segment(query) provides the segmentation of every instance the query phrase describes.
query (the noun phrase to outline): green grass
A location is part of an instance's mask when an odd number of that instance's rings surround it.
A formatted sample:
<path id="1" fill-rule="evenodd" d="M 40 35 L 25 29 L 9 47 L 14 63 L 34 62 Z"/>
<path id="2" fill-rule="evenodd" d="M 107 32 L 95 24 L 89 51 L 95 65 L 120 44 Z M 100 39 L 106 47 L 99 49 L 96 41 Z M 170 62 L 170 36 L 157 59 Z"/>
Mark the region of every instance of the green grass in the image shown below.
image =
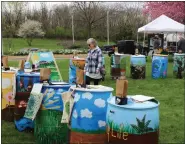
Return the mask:
<path id="1" fill-rule="evenodd" d="M 173 79 L 173 63 L 169 63 L 168 66 L 167 79 L 161 79 L 155 80 L 151 78 L 151 60 L 149 57 L 147 62 L 146 71 L 146 79 L 142 80 L 134 80 L 129 78 L 130 74 L 130 60 L 128 57 L 127 62 L 127 69 L 126 73 L 129 82 L 128 87 L 128 94 L 130 95 L 141 94 L 155 97 L 160 103 L 159 109 L 160 119 L 160 126 L 159 130 L 160 138 L 160 143 L 184 143 L 185 139 L 184 138 L 184 79 Z M 4 122 L 3 120 L 2 127 L 2 141 L 3 143 L 7 142 L 12 143 L 24 143 L 33 142 L 34 138 L 32 134 L 21 133 L 14 129 L 14 123 Z M 69 60 L 57 60 L 57 63 L 61 72 L 64 81 L 68 81 L 68 72 Z M 105 60 L 106 64 L 106 69 L 107 71 L 106 80 L 100 84 L 115 88 L 115 81 L 110 79 L 110 58 L 107 56 Z M 10 66 L 18 66 L 18 61 L 10 61 Z M 115 90 L 114 93 L 115 95 Z"/>
<path id="2" fill-rule="evenodd" d="M 12 38 L 12 46 L 11 51 L 16 52 L 20 51 L 20 49 L 27 48 L 36 48 L 50 50 L 55 50 L 66 49 L 66 46 L 64 45 L 57 45 L 57 43 L 63 43 L 61 44 L 67 43 L 72 44 L 72 42 L 71 40 L 67 40 L 51 39 L 34 39 L 32 43 L 32 46 L 28 46 L 28 45 L 25 39 L 21 38 Z M 3 46 L 3 52 L 6 53 L 9 51 L 8 41 L 7 38 L 3 38 L 2 40 Z M 83 47 L 83 48 L 87 48 L 86 40 L 81 41 L 77 40 L 79 41 L 75 41 L 75 45 L 79 45 Z M 105 41 L 98 41 L 99 46 L 102 46 L 107 44 L 107 42 Z M 112 42 L 110 42 L 110 44 L 115 44 Z"/>

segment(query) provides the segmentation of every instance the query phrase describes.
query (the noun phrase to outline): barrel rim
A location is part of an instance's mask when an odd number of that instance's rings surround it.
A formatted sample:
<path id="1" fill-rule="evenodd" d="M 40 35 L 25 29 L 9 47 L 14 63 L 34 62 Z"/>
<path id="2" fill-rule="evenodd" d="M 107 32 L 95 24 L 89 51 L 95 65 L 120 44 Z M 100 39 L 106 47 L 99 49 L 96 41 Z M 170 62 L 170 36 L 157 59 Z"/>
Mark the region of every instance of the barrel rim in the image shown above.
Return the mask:
<path id="1" fill-rule="evenodd" d="M 150 106 L 142 108 L 141 106 L 140 108 L 134 107 L 130 107 L 130 104 L 129 106 L 125 105 L 119 105 L 111 103 L 110 100 L 113 98 L 115 98 L 115 96 L 111 96 L 113 97 L 109 97 L 107 101 L 107 103 L 113 106 L 114 106 L 127 109 L 133 109 L 137 110 L 142 109 L 149 109 L 159 107 L 160 104 L 159 101 L 155 100 L 158 102 L 155 106 L 152 106 L 148 107 Z M 130 98 L 130 96 L 134 96 L 135 95 L 130 95 L 126 97 Z"/>
<path id="2" fill-rule="evenodd" d="M 71 86 L 70 89 L 77 91 L 75 90 L 79 91 L 90 92 L 110 92 L 114 91 L 114 89 L 110 87 L 107 87 L 102 85 L 98 85 L 100 88 L 101 86 L 101 89 L 97 89 L 93 88 L 95 89 L 80 88 L 76 88 L 76 86 Z M 94 88 L 94 85 L 87 85 L 89 86 L 93 86 Z M 95 85 L 95 87 L 96 87 L 96 86 Z"/>
<path id="3" fill-rule="evenodd" d="M 46 88 L 44 87 L 48 88 L 49 87 L 51 88 L 60 87 L 58 88 L 62 87 L 60 88 L 66 87 L 70 87 L 70 85 L 68 84 L 64 84 L 66 85 L 43 85 L 42 89 L 43 88 Z"/>
<path id="4" fill-rule="evenodd" d="M 147 56 L 143 55 L 131 55 L 131 59 L 132 57 L 135 58 L 145 58 Z"/>
<path id="5" fill-rule="evenodd" d="M 168 57 L 168 55 L 155 54 L 153 54 L 153 56 L 166 57 Z"/>
<path id="6" fill-rule="evenodd" d="M 183 56 L 185 56 L 185 53 L 180 53 L 182 54 L 178 53 L 174 53 L 174 55 Z"/>

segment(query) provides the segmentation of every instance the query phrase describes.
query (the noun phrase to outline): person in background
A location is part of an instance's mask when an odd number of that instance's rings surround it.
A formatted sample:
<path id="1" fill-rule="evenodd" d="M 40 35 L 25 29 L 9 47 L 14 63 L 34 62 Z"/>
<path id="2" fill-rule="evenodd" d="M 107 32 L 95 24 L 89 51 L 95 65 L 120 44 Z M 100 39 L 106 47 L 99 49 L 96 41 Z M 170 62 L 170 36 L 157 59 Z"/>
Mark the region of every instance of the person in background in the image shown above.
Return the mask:
<path id="1" fill-rule="evenodd" d="M 102 59 L 103 57 L 101 49 L 97 46 L 97 43 L 95 39 L 91 38 L 90 37 L 87 41 L 88 47 L 89 47 L 88 56 L 87 56 L 85 65 L 84 72 L 86 76 L 86 85 L 90 85 L 90 82 L 93 81 L 94 83 L 94 85 L 98 85 L 100 80 L 101 80 L 102 77 L 100 72 L 103 65 Z"/>
<path id="2" fill-rule="evenodd" d="M 185 37 L 184 39 L 181 35 L 179 42 L 178 40 L 178 49 L 179 53 L 185 53 Z"/>
<path id="3" fill-rule="evenodd" d="M 154 35 L 156 36 L 153 38 L 153 53 L 155 53 L 155 55 L 158 51 L 160 47 L 160 40 L 158 35 Z"/>

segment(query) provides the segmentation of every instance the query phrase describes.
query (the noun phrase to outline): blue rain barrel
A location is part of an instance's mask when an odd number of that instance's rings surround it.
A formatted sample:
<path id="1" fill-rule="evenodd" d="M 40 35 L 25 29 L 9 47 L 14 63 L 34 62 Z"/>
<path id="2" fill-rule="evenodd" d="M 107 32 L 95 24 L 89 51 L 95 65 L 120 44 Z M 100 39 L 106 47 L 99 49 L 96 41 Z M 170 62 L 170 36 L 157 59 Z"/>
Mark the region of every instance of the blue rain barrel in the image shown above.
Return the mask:
<path id="1" fill-rule="evenodd" d="M 75 91 L 74 92 L 75 101 L 71 117 L 71 128 L 70 139 L 70 143 L 90 143 L 88 142 L 95 143 L 105 143 L 106 141 L 106 118 L 107 104 L 107 100 L 112 94 L 113 88 L 106 87 L 102 86 L 94 86 L 90 88 L 79 88 L 71 87 L 71 89 Z"/>
<path id="2" fill-rule="evenodd" d="M 158 144 L 159 130 L 159 102 L 155 100 L 151 101 L 142 102 L 139 103 L 132 100 L 130 96 L 128 96 L 128 100 L 126 105 L 119 105 L 115 104 L 115 97 L 112 97 L 108 99 L 108 105 L 106 118 L 107 130 L 107 141 L 111 143 L 130 144 Z"/>
<path id="3" fill-rule="evenodd" d="M 152 78 L 156 79 L 161 78 L 166 78 L 167 76 L 168 60 L 168 56 L 166 55 L 157 55 L 157 54 L 153 56 L 152 63 Z"/>
<path id="4" fill-rule="evenodd" d="M 69 130 L 67 124 L 62 124 L 61 121 L 63 112 L 63 108 L 62 93 L 68 91 L 70 87 L 70 85 L 69 84 L 66 84 L 62 85 L 44 85 L 42 89 L 42 93 L 45 93 L 43 99 L 41 108 L 37 114 L 35 121 L 34 134 L 36 141 L 36 143 L 40 144 L 44 144 L 49 143 L 47 144 L 58 143 L 68 143 L 69 138 L 68 140 Z"/>
<path id="5" fill-rule="evenodd" d="M 131 78 L 136 79 L 144 79 L 146 74 L 146 57 L 143 55 L 132 55 L 131 57 L 130 68 Z"/>
<path id="6" fill-rule="evenodd" d="M 174 58 L 173 73 L 174 77 L 177 78 L 181 79 L 185 77 L 185 53 L 181 54 L 176 53 L 174 54 Z"/>

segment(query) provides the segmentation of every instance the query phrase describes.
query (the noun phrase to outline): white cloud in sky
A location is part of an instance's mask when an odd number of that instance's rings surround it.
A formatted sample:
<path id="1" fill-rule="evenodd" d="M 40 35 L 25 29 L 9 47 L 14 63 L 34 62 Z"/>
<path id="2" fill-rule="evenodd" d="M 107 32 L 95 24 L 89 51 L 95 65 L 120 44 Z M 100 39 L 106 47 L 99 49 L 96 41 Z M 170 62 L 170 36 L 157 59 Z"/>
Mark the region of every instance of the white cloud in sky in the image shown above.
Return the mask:
<path id="1" fill-rule="evenodd" d="M 73 111 L 73 117 L 75 118 L 79 117 L 78 116 L 76 109 Z"/>
<path id="2" fill-rule="evenodd" d="M 8 78 L 2 78 L 2 89 L 5 89 L 11 86 L 11 80 Z"/>
<path id="3" fill-rule="evenodd" d="M 42 57 L 46 57 L 44 58 L 49 57 L 48 53 L 41 53 L 40 56 Z"/>
<path id="4" fill-rule="evenodd" d="M 105 106 L 105 100 L 104 100 L 100 98 L 98 100 L 97 98 L 94 102 L 95 105 L 100 108 L 104 108 Z"/>
<path id="5" fill-rule="evenodd" d="M 98 121 L 98 126 L 101 127 L 105 127 L 106 126 L 106 122 L 101 120 Z"/>
<path id="6" fill-rule="evenodd" d="M 82 96 L 83 99 L 88 99 L 88 100 L 92 99 L 93 95 L 91 93 L 87 92 L 85 93 L 83 93 Z"/>
<path id="7" fill-rule="evenodd" d="M 77 92 L 75 95 L 74 101 L 77 102 L 79 101 L 80 97 L 80 96 Z"/>
<path id="8" fill-rule="evenodd" d="M 87 109 L 83 109 L 85 110 L 81 110 L 81 117 L 84 118 L 92 118 L 92 112 Z"/>

